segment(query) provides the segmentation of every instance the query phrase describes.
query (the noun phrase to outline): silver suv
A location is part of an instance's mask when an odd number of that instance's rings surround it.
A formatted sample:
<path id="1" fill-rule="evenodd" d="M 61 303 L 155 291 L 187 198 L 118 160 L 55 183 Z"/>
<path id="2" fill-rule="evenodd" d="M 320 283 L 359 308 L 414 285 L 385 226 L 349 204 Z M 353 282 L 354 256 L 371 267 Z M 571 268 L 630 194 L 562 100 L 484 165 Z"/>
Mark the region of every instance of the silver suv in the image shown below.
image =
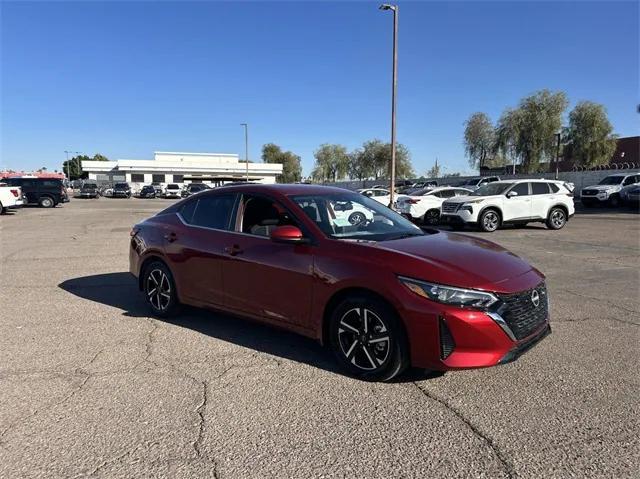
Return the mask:
<path id="1" fill-rule="evenodd" d="M 583 188 L 580 196 L 582 204 L 586 207 L 590 207 L 596 205 L 609 205 L 613 207 L 619 206 L 621 201 L 620 192 L 625 187 L 640 182 L 640 173 L 628 173 L 626 174 L 615 174 L 606 177 L 597 184 Z"/>

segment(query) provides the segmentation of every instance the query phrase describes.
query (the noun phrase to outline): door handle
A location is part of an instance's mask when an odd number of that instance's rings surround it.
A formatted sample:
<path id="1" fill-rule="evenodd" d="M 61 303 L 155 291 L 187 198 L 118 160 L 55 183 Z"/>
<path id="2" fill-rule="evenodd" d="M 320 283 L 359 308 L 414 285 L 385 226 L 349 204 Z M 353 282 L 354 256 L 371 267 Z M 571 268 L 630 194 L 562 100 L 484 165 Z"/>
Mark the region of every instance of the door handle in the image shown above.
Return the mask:
<path id="1" fill-rule="evenodd" d="M 243 251 L 240 247 L 239 245 L 235 244 L 232 246 L 228 246 L 224 248 L 224 252 L 230 255 L 231 256 L 235 256 L 242 253 Z"/>
<path id="2" fill-rule="evenodd" d="M 173 242 L 177 240 L 177 236 L 175 232 L 169 232 L 164 235 L 164 239 L 168 241 L 169 242 Z"/>

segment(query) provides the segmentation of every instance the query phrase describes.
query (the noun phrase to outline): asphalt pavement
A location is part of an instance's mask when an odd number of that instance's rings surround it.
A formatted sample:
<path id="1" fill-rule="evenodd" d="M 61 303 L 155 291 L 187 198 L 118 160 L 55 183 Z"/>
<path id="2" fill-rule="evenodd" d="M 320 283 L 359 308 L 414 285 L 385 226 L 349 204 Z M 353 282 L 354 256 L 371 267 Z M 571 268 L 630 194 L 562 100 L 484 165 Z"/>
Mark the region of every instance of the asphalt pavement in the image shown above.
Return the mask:
<path id="1" fill-rule="evenodd" d="M 0 478 L 109 477 L 233 478 L 238 477 L 368 477 L 476 477 L 499 478 L 637 477 L 640 469 L 640 332 L 640 215 L 629 211 L 589 210 L 575 216 L 563 230 L 555 232 L 538 225 L 501 230 L 493 234 L 468 233 L 492 240 L 527 259 L 545 274 L 550 292 L 553 334 L 514 363 L 487 369 L 435 374 L 413 371 L 391 384 L 361 382 L 340 374 L 328 353 L 309 339 L 216 313 L 190 309 L 171 321 L 151 319 L 128 269 L 129 227 L 170 203 L 166 200 L 104 199 L 76 200 L 55 209 L 26 208 L 0 218 Z"/>

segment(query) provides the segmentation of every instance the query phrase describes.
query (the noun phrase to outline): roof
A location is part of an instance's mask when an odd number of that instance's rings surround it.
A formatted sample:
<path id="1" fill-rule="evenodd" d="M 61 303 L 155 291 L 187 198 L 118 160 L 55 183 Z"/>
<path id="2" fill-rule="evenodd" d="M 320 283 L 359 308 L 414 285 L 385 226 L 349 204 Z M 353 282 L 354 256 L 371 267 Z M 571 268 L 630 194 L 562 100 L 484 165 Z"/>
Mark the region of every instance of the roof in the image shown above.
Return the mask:
<path id="1" fill-rule="evenodd" d="M 286 196 L 291 195 L 320 194 L 354 192 L 341 188 L 329 186 L 308 184 L 250 184 L 229 185 L 227 186 L 223 185 L 215 190 L 219 190 L 225 188 L 241 189 L 253 192 L 263 192 L 282 195 Z"/>

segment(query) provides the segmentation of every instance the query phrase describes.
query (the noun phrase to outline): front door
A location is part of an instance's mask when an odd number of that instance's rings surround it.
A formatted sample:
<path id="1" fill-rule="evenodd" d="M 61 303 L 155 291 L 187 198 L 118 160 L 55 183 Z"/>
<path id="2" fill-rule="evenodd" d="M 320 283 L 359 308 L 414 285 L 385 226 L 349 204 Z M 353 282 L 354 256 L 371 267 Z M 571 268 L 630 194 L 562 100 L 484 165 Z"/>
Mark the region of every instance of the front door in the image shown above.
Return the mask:
<path id="1" fill-rule="evenodd" d="M 530 218 L 531 214 L 531 198 L 529 188 L 529 183 L 523 182 L 524 183 L 519 183 L 512 187 L 506 194 L 507 195 L 503 202 L 503 221 L 507 221 L 522 220 Z M 508 196 L 512 192 L 518 193 L 516 196 Z"/>
<path id="2" fill-rule="evenodd" d="M 239 206 L 236 233 L 232 234 L 226 250 L 230 260 L 226 262 L 223 271 L 223 281 L 228 307 L 242 313 L 247 313 L 270 321 L 296 324 L 307 328 L 311 310 L 313 277 L 313 246 L 309 244 L 285 244 L 272 242 L 269 235 L 276 227 L 289 224 L 298 226 L 297 222 L 287 210 L 272 199 L 263 196 L 243 195 Z"/>

